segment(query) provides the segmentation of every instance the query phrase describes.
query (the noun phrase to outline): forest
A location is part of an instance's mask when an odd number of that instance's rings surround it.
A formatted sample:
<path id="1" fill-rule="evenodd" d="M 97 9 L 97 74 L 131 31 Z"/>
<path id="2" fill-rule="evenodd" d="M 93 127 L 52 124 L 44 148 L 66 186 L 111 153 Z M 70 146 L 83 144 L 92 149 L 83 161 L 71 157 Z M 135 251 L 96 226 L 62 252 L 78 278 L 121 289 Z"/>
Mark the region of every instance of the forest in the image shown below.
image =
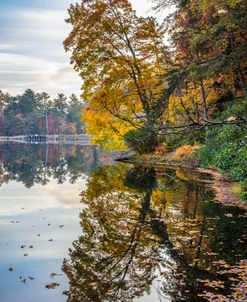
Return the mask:
<path id="1" fill-rule="evenodd" d="M 73 94 L 68 98 L 63 94 L 59 93 L 54 99 L 45 92 L 41 93 L 35 93 L 32 89 L 27 89 L 22 95 L 12 96 L 7 93 L 0 92 L 0 135 L 6 136 L 10 136 L 30 134 L 80 134 L 85 132 L 85 127 L 81 120 L 81 112 L 85 104 L 77 96 Z"/>
<path id="2" fill-rule="evenodd" d="M 164 155 L 175 151 L 180 155 L 194 155 L 203 167 L 215 167 L 223 173 L 229 173 L 233 178 L 241 183 L 240 197 L 246 198 L 247 182 L 247 146 L 246 142 L 247 122 L 247 59 L 246 53 L 247 41 L 247 2 L 243 0 L 158 0 L 154 0 L 154 13 L 171 12 L 159 23 L 155 17 L 139 17 L 128 0 L 105 0 L 93 1 L 86 0 L 70 6 L 68 22 L 72 27 L 72 31 L 64 42 L 65 49 L 71 53 L 72 64 L 82 79 L 83 100 L 89 105 L 83 110 L 83 120 L 87 125 L 87 130 L 93 137 L 93 141 L 107 149 L 130 149 L 139 154 L 155 154 Z"/>

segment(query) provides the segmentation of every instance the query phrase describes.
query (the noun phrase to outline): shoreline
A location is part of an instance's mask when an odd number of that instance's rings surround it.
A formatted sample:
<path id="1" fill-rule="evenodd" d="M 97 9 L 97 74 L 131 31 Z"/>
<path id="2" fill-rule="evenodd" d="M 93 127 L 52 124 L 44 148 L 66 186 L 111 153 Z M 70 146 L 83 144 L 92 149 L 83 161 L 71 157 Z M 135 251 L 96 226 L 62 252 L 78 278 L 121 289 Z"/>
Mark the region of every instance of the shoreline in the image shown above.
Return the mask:
<path id="1" fill-rule="evenodd" d="M 203 168 L 198 165 L 192 164 L 185 162 L 180 163 L 167 160 L 165 162 L 152 159 L 148 160 L 142 159 L 138 160 L 131 156 L 129 157 L 118 158 L 114 161 L 130 164 L 147 166 L 160 167 L 174 169 L 186 170 L 187 172 L 190 171 L 193 173 L 206 174 L 212 178 L 209 180 L 200 180 L 213 189 L 215 193 L 215 202 L 220 203 L 226 206 L 232 206 L 241 208 L 247 212 L 247 202 L 243 200 L 231 191 L 233 185 L 237 183 L 234 181 L 227 175 L 221 173 L 215 169 L 211 168 Z"/>

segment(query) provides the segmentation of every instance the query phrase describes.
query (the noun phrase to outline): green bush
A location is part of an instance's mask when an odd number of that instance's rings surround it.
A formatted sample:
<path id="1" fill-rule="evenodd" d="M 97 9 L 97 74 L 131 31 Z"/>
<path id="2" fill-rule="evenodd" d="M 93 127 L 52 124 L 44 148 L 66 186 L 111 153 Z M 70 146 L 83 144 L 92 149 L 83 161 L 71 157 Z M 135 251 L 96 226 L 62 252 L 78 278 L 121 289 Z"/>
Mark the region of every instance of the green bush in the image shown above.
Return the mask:
<path id="1" fill-rule="evenodd" d="M 193 145 L 198 143 L 202 143 L 204 139 L 205 133 L 204 131 L 198 131 L 191 133 L 184 135 L 185 134 L 168 135 L 164 136 L 162 141 L 167 144 L 168 148 L 172 150 L 176 149 L 184 145 Z"/>
<path id="2" fill-rule="evenodd" d="M 222 172 L 229 172 L 235 180 L 241 182 L 242 190 L 241 196 L 243 199 L 247 199 L 247 125 L 243 123 L 240 125 L 226 125 L 208 130 L 207 137 L 205 144 L 198 152 L 202 166 L 206 167 L 211 166 L 218 168 Z M 247 116 L 247 99 L 242 99 L 244 100 L 236 102 L 231 102 L 230 107 L 229 105 L 222 111 L 218 117 L 222 119 L 230 116 L 239 117 L 243 117 Z"/>
<path id="3" fill-rule="evenodd" d="M 158 142 L 157 135 L 143 128 L 132 130 L 131 130 L 126 133 L 124 137 L 125 142 L 128 147 L 132 150 L 137 152 L 140 154 L 149 153 L 154 151 L 158 144 Z"/>

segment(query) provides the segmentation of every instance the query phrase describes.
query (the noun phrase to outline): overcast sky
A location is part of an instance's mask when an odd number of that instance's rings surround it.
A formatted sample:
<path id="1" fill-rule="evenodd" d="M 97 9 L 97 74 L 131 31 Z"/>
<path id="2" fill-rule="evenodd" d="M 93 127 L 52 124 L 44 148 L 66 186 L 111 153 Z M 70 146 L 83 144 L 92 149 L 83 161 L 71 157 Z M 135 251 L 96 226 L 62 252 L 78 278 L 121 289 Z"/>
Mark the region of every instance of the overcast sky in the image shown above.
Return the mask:
<path id="1" fill-rule="evenodd" d="M 74 93 L 79 94 L 80 92 L 81 80 L 70 64 L 69 54 L 64 51 L 62 43 L 70 31 L 70 26 L 63 21 L 67 16 L 67 9 L 71 3 L 75 3 L 75 0 L 0 0 L 0 89 L 1 89 L 13 95 L 21 93 L 30 88 L 38 92 L 45 91 L 52 95 L 62 92 L 67 95 Z M 139 14 L 145 14 L 151 7 L 151 0 L 130 0 Z"/>

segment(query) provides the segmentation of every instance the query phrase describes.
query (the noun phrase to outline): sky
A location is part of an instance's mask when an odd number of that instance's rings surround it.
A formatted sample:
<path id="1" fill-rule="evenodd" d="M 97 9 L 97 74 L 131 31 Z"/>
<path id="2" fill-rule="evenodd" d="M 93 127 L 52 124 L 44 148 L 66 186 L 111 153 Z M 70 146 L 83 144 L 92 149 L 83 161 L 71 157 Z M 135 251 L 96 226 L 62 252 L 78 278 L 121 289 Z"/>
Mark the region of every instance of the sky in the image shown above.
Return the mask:
<path id="1" fill-rule="evenodd" d="M 63 93 L 67 95 L 74 93 L 79 95 L 82 81 L 74 70 L 70 63 L 70 57 L 69 53 L 65 53 L 62 42 L 70 32 L 70 25 L 65 23 L 67 16 L 67 9 L 71 3 L 75 3 L 77 0 L 0 0 L 0 89 L 13 95 L 22 94 L 26 89 L 30 88 L 37 92 L 45 91 L 54 96 L 58 93 Z M 131 0 L 133 7 L 137 10 L 137 14 L 145 15 L 152 6 L 151 0 Z"/>

